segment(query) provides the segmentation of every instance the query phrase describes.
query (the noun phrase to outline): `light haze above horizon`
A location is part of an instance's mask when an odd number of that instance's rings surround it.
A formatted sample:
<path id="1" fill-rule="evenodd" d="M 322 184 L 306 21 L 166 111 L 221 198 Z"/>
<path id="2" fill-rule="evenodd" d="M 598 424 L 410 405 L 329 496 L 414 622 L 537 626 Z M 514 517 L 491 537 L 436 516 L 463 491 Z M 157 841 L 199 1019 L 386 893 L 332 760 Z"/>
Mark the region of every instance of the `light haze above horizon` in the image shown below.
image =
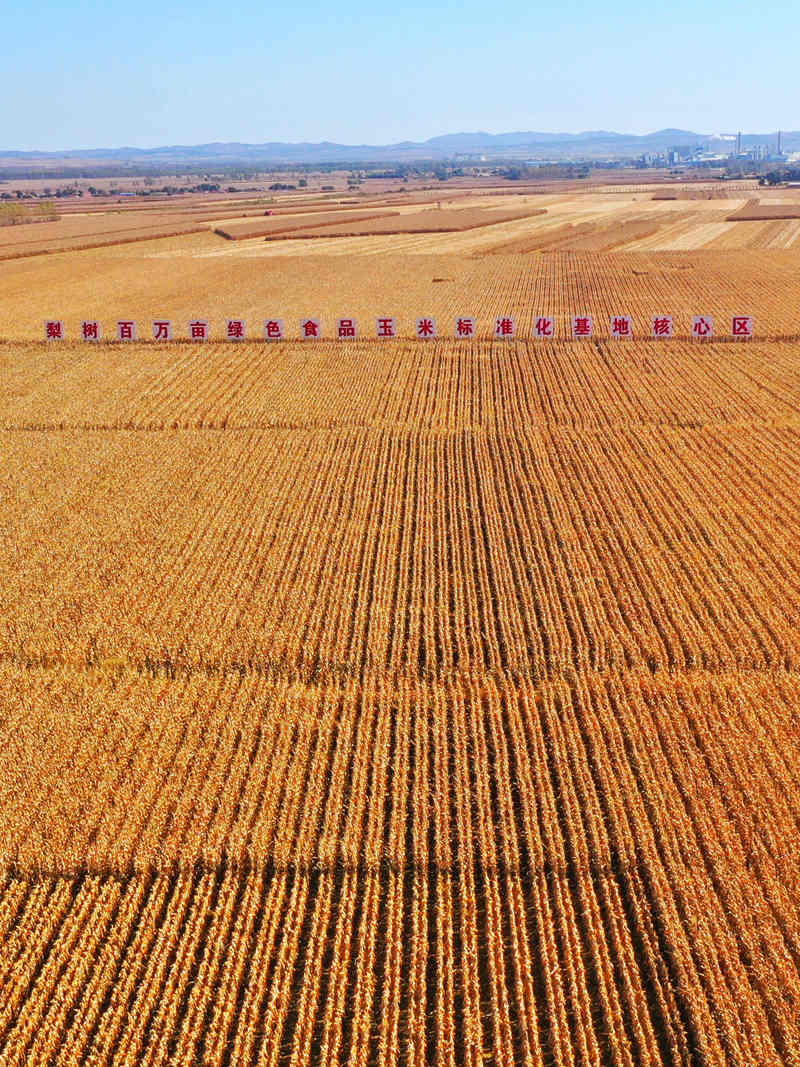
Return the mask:
<path id="1" fill-rule="evenodd" d="M 461 132 L 610 130 L 641 135 L 668 127 L 710 134 L 800 128 L 793 56 L 800 36 L 800 5 L 770 1 L 757 10 L 746 4 L 681 0 L 655 12 L 626 0 L 606 12 L 585 0 L 566 0 L 534 8 L 517 0 L 498 7 L 474 2 L 425 4 L 415 0 L 385 10 L 354 0 L 334 9 L 317 1 L 270 11 L 250 0 L 233 8 L 206 2 L 171 7 L 146 0 L 133 5 L 111 0 L 95 12 L 73 2 L 46 1 L 42 5 L 10 8 L 3 16 L 0 91 L 8 106 L 0 119 L 0 150 L 35 151 L 273 141 L 381 145 Z"/>

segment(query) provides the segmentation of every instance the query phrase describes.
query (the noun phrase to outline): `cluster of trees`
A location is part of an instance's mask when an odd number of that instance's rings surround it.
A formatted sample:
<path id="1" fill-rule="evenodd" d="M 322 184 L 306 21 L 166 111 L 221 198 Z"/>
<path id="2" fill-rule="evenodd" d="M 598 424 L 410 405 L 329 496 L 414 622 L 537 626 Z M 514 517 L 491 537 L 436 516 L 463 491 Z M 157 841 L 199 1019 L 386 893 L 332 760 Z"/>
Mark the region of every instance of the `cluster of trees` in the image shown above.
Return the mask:
<path id="1" fill-rule="evenodd" d="M 530 166 L 522 164 L 513 164 L 493 169 L 492 175 L 512 181 L 551 179 L 583 179 L 588 177 L 590 170 L 589 164 L 552 164 L 537 166 Z"/>
<path id="2" fill-rule="evenodd" d="M 47 187 L 41 192 L 31 191 L 15 190 L 12 192 L 4 192 L 0 194 L 0 200 L 5 201 L 18 201 L 39 200 L 44 199 L 49 200 L 53 197 L 60 199 L 83 195 L 81 190 L 73 186 L 53 190 Z"/>
<path id="3" fill-rule="evenodd" d="M 33 204 L 25 204 L 12 200 L 0 203 L 0 226 L 7 226 L 30 222 L 56 221 L 59 217 L 51 202 L 40 202 Z"/>
<path id="4" fill-rule="evenodd" d="M 146 189 L 139 189 L 135 191 L 135 196 L 168 195 L 174 195 L 199 192 L 218 192 L 221 188 L 221 184 L 212 182 L 202 182 L 192 186 L 164 185 L 160 187 L 150 187 Z M 91 196 L 121 196 L 120 190 L 116 188 L 103 189 L 90 185 L 87 189 Z"/>
<path id="5" fill-rule="evenodd" d="M 768 171 L 761 179 L 762 184 L 775 185 L 785 182 L 800 182 L 800 167 L 783 167 Z"/>
<path id="6" fill-rule="evenodd" d="M 401 171 L 399 168 L 389 170 L 375 171 L 367 172 L 365 176 L 368 179 L 394 179 L 407 180 L 406 176 Z"/>

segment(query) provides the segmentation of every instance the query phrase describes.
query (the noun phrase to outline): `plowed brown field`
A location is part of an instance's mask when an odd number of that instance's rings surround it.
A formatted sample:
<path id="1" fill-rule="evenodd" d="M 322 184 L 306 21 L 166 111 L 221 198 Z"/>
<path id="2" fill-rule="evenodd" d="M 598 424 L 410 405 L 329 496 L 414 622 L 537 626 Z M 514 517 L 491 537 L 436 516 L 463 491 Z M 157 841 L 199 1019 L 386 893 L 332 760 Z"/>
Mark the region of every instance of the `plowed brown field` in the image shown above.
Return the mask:
<path id="1" fill-rule="evenodd" d="M 184 256 L 221 243 L 210 234 L 166 244 L 9 264 L 0 304 L 0 768 L 0 1065 L 38 1065 L 360 1065 L 800 1065 L 800 322 L 794 301 L 797 255 L 761 252 L 336 259 L 273 260 L 262 286 L 240 260 Z M 754 314 L 758 338 L 745 344 L 668 341 L 389 341 L 98 345 L 37 342 L 44 316 L 81 304 L 111 325 L 118 314 L 243 314 L 255 326 L 261 314 L 396 312 L 406 333 L 417 310 L 438 315 L 515 313 L 526 330 L 537 312 L 553 313 L 563 333 L 570 312 L 631 313 L 642 331 L 650 313 Z M 153 274 L 131 267 L 144 254 Z"/>

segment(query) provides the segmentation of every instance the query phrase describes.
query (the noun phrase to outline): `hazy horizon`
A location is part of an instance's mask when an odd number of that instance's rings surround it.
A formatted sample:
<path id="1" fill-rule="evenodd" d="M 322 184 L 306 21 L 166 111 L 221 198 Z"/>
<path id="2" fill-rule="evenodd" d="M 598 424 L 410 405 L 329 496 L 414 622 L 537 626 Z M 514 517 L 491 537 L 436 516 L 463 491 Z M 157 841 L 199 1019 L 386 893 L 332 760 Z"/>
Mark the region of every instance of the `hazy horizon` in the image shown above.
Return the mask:
<path id="1" fill-rule="evenodd" d="M 84 144 L 32 149 L 0 144 L 0 157 L 3 152 L 51 154 L 55 156 L 65 153 L 95 152 L 102 151 L 119 152 L 127 150 L 140 151 L 155 151 L 165 149 L 189 149 L 204 145 L 218 145 L 239 144 L 249 147 L 256 147 L 266 143 L 275 143 L 298 146 L 331 144 L 348 148 L 380 148 L 406 144 L 420 145 L 442 138 L 452 137 L 485 136 L 495 137 L 534 133 L 547 137 L 587 137 L 607 135 L 635 138 L 652 137 L 664 131 L 672 131 L 700 136 L 711 139 L 717 138 L 734 141 L 737 132 L 693 130 L 673 124 L 656 130 L 636 131 L 606 127 L 582 130 L 470 130 L 453 130 L 439 133 L 427 138 L 409 136 L 396 141 L 380 143 L 358 142 L 341 142 L 329 137 L 314 142 L 304 138 L 284 141 L 272 139 L 268 141 L 239 141 L 221 136 L 200 142 L 175 141 L 168 143 L 137 145 L 128 140 L 115 144 Z M 775 136 L 779 129 L 767 130 L 763 128 L 758 130 L 741 130 L 742 139 Z M 780 131 L 784 135 L 798 132 L 787 128 Z M 554 150 L 559 147 L 558 141 L 553 143 Z M 567 147 L 572 142 L 564 142 Z"/>
<path id="2" fill-rule="evenodd" d="M 299 8 L 268 11 L 251 2 L 232 11 L 202 0 L 182 10 L 143 0 L 134 7 L 112 0 L 98 13 L 71 2 L 51 0 L 35 7 L 15 7 L 4 14 L 4 51 L 0 84 L 4 99 L 15 101 L 0 121 L 0 144 L 8 151 L 51 151 L 116 145 L 137 148 L 227 141 L 256 144 L 272 141 L 379 145 L 430 138 L 449 131 L 618 130 L 641 133 L 671 127 L 717 132 L 798 126 L 793 110 L 794 43 L 800 30 L 800 11 L 782 2 L 757 11 L 712 0 L 703 6 L 683 0 L 656 14 L 624 0 L 608 13 L 582 0 L 536 9 L 515 0 L 500 9 L 469 1 L 428 6 L 416 0 L 392 10 L 378 10 L 360 0 L 332 9 L 316 1 Z"/>

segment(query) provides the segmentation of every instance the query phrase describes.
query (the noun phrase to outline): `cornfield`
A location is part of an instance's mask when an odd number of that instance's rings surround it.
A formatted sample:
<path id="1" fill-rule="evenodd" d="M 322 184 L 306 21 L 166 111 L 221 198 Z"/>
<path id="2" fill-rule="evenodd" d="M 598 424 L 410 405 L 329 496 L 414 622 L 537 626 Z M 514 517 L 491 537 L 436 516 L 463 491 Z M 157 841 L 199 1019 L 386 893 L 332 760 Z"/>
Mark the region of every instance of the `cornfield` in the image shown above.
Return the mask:
<path id="1" fill-rule="evenodd" d="M 40 356 L 28 351 L 22 359 L 14 346 L 23 339 L 42 339 L 45 319 L 65 319 L 68 339 L 77 340 L 82 319 L 102 321 L 105 339 L 115 336 L 117 319 L 137 320 L 141 337 L 149 336 L 152 320 L 168 318 L 185 337 L 189 321 L 199 317 L 213 323 L 212 336 L 223 336 L 227 318 L 245 319 L 251 339 L 262 335 L 263 320 L 282 317 L 294 337 L 304 317 L 321 318 L 324 337 L 333 338 L 337 319 L 350 316 L 372 332 L 377 315 L 396 316 L 399 336 L 414 337 L 417 317 L 435 317 L 442 335 L 463 315 L 475 316 L 481 336 L 491 337 L 496 317 L 515 315 L 518 336 L 534 337 L 537 315 L 554 316 L 556 338 L 570 338 L 572 315 L 592 315 L 598 332 L 607 332 L 611 316 L 632 315 L 635 337 L 649 337 L 653 315 L 674 315 L 676 335 L 689 336 L 693 315 L 712 315 L 718 334 L 729 333 L 732 315 L 752 315 L 758 337 L 772 341 L 800 336 L 800 311 L 796 302 L 797 254 L 794 250 L 651 253 L 554 251 L 546 254 L 486 255 L 444 254 L 447 241 L 454 247 L 505 225 L 497 225 L 461 233 L 245 242 L 222 240 L 211 232 L 74 254 L 80 263 L 67 271 L 70 257 L 46 256 L 5 265 L 0 298 L 0 358 L 4 371 L 20 381 L 25 394 L 48 394 L 52 406 L 75 403 L 72 375 L 86 370 L 86 383 L 103 406 L 116 398 L 97 381 L 118 361 L 116 353 L 105 351 L 99 364 L 81 349 L 45 357 L 72 371 L 64 385 L 27 371 L 29 358 L 38 366 Z M 271 375 L 277 354 L 251 353 L 255 369 L 245 373 Z M 151 357 L 138 350 L 123 358 L 126 375 L 137 376 L 143 358 L 152 370 Z M 394 241 L 408 241 L 408 255 L 391 251 Z M 161 354 L 156 362 L 167 374 L 175 369 Z M 798 222 L 747 224 L 757 226 L 800 226 Z M 21 393 L 1 393 L 1 404 Z M 186 379 L 187 396 L 195 392 L 192 380 Z M 291 256 L 280 250 L 287 244 L 296 248 Z M 735 230 L 745 224 L 721 223 Z M 339 349 L 330 359 L 343 359 Z"/>
<path id="2" fill-rule="evenodd" d="M 238 1065 L 721 1064 L 800 1064 L 800 346 L 796 340 L 697 345 L 686 342 L 397 342 L 96 347 L 3 342 L 0 576 L 0 1064 Z M 569 257 L 550 263 L 570 280 L 561 304 L 602 298 L 603 274 L 578 276 Z M 621 256 L 617 284 L 644 292 Z M 710 272 L 704 292 L 717 300 L 723 284 Z M 754 298 L 780 303 L 765 281 Z"/>

